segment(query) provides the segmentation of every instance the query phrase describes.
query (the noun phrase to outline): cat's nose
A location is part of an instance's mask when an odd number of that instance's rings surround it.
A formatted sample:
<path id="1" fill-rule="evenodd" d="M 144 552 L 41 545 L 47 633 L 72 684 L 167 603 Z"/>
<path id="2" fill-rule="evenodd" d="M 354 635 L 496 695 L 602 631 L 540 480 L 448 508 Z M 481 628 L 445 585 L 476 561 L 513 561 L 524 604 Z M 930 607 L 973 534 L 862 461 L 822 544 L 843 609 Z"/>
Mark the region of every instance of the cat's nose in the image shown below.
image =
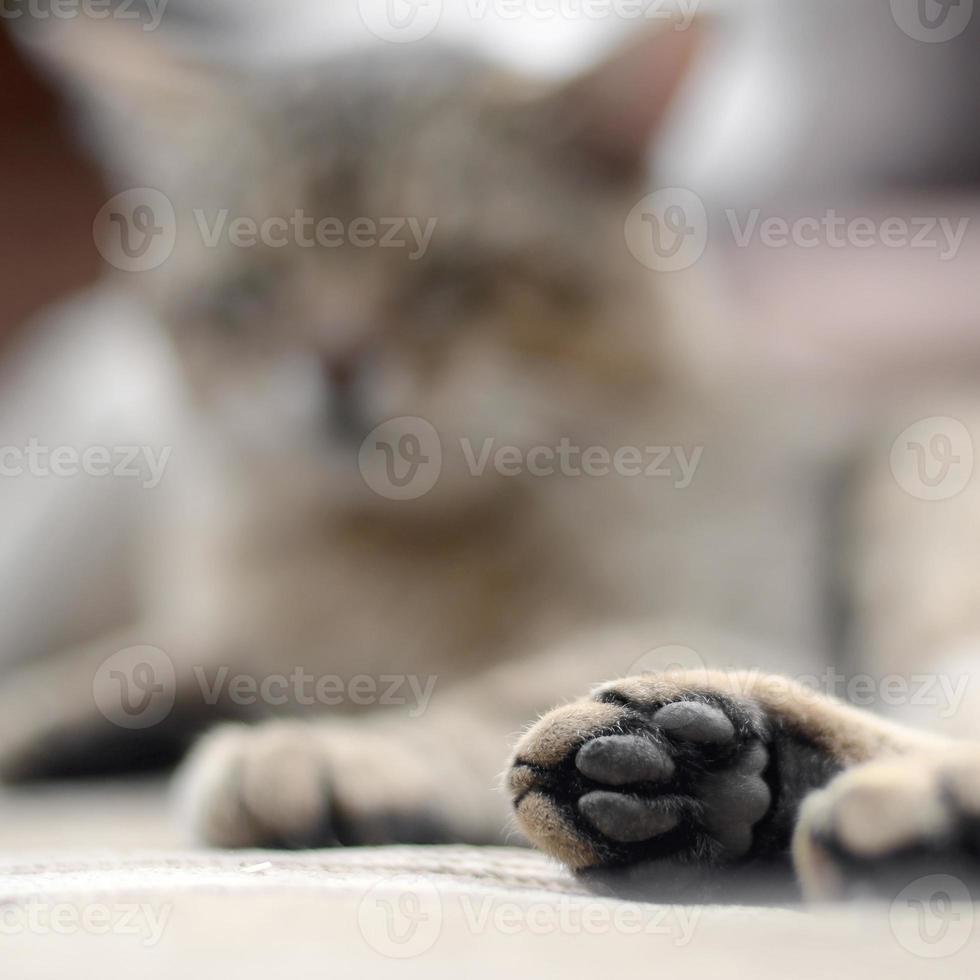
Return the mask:
<path id="1" fill-rule="evenodd" d="M 364 368 L 363 359 L 357 356 L 324 358 L 321 363 L 322 369 L 329 395 L 329 427 L 332 434 L 343 441 L 359 445 L 369 431 L 369 427 L 364 402 Z"/>
<path id="2" fill-rule="evenodd" d="M 358 372 L 357 357 L 352 357 L 324 359 L 323 364 L 324 372 L 333 386 L 339 389 L 347 389 L 355 383 Z"/>

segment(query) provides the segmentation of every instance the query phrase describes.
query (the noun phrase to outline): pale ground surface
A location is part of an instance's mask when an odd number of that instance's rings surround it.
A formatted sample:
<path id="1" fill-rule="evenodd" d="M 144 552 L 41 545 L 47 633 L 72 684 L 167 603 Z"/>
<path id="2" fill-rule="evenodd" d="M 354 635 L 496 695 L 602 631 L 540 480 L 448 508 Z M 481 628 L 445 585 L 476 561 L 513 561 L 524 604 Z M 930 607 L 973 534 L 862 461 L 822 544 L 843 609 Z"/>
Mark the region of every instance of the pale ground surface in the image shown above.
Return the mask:
<path id="1" fill-rule="evenodd" d="M 172 828 L 162 784 L 137 783 L 21 791 L 5 794 L 0 832 L 0 931 L 5 964 L 16 964 L 17 980 L 63 976 L 209 978 L 233 968 L 236 980 L 270 977 L 333 978 L 377 976 L 394 967 L 404 977 L 457 977 L 463 964 L 468 976 L 493 977 L 519 969 L 572 978 L 628 972 L 694 978 L 751 977 L 755 980 L 868 977 L 975 977 L 980 955 L 980 934 L 970 905 L 920 916 L 914 908 L 845 906 L 807 911 L 710 906 L 666 906 L 593 897 L 541 855 L 508 848 L 388 848 L 286 853 L 189 851 Z"/>

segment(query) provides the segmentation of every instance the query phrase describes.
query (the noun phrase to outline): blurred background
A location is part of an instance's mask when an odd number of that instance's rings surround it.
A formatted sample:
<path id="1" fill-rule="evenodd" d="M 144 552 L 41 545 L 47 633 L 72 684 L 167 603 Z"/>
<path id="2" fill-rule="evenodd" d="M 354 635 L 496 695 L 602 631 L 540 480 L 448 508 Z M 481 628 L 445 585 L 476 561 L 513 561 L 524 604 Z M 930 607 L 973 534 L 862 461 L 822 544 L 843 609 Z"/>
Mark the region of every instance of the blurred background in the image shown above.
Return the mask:
<path id="1" fill-rule="evenodd" d="M 834 206 L 864 215 L 925 213 L 972 215 L 980 165 L 980 66 L 976 59 L 980 17 L 973 16 L 973 0 L 742 0 L 688 0 L 681 11 L 715 15 L 715 34 L 679 107 L 670 134 L 654 152 L 659 185 L 693 188 L 714 208 L 709 253 L 738 283 L 728 302 L 746 303 L 756 324 L 778 330 L 786 356 L 818 359 L 841 345 L 886 342 L 884 361 L 921 356 L 920 342 L 927 333 L 934 357 L 973 348 L 974 278 L 980 235 L 972 221 L 955 262 L 937 262 L 929 250 L 884 248 L 735 249 L 722 216 L 726 210 L 759 207 L 788 217 Z M 551 76 L 565 75 L 669 10 L 664 0 L 589 5 L 588 0 L 538 0 L 522 4 L 481 0 L 351 0 L 330 4 L 294 0 L 286 8 L 269 0 L 200 0 L 196 4 L 174 1 L 161 4 L 161 30 L 218 55 L 256 63 L 299 59 L 359 45 L 397 44 L 378 30 L 390 3 L 402 4 L 428 36 L 475 45 L 524 70 Z M 93 280 L 100 271 L 91 231 L 92 219 L 108 195 L 77 143 L 77 107 L 67 104 L 13 41 L 14 29 L 36 26 L 52 16 L 46 0 L 6 1 L 0 23 L 0 113 L 4 146 L 0 161 L 0 337 L 6 341 L 37 310 Z M 805 310 L 795 301 L 801 288 L 808 292 Z"/>

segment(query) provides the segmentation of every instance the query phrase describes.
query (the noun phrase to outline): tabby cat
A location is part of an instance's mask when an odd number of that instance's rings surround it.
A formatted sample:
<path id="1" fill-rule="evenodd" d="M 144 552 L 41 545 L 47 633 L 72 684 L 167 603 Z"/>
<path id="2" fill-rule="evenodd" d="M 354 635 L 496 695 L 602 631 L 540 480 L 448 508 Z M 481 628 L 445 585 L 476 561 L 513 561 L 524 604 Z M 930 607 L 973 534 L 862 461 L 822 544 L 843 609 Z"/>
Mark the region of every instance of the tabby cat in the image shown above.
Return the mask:
<path id="1" fill-rule="evenodd" d="M 971 635 L 969 621 L 915 621 L 919 567 L 881 603 L 881 556 L 911 523 L 899 487 L 876 471 L 844 479 L 844 463 L 885 409 L 862 389 L 828 393 L 783 377 L 710 374 L 684 355 L 692 335 L 714 345 L 727 324 L 703 320 L 687 280 L 652 273 L 631 255 L 622 229 L 649 186 L 646 158 L 697 48 L 698 29 L 640 35 L 593 70 L 558 85 L 522 78 L 468 53 L 425 45 L 383 47 L 273 72 L 196 61 L 147 33 L 73 21 L 41 45 L 42 56 L 91 105 L 114 188 L 152 187 L 174 206 L 174 253 L 153 268 L 114 276 L 104 289 L 135 291 L 168 340 L 184 392 L 187 420 L 154 503 L 159 519 L 128 626 L 7 675 L 0 687 L 0 766 L 8 781 L 169 760 L 189 734 L 223 716 L 242 716 L 203 735 L 177 775 L 183 817 L 197 840 L 225 847 L 513 840 L 509 810 L 526 838 L 577 870 L 721 866 L 792 855 L 810 894 L 835 894 L 910 855 L 927 854 L 937 867 L 976 854 L 980 752 L 879 718 L 781 677 L 832 664 L 843 646 L 824 582 L 845 580 L 873 670 L 913 669 L 927 644 Z M 135 692 L 174 702 L 154 725 L 118 725 L 105 705 Z M 911 648 L 874 660 L 900 606 Z M 893 512 L 891 525 L 841 534 L 843 518 Z M 148 647 L 171 666 L 144 683 Z M 497 785 L 510 745 L 521 736 L 505 779 L 513 808 Z M 327 219 L 332 239 L 310 243 L 311 223 Z M 623 677 L 553 711 L 604 677 Z M 865 534 L 862 562 L 844 547 Z"/>

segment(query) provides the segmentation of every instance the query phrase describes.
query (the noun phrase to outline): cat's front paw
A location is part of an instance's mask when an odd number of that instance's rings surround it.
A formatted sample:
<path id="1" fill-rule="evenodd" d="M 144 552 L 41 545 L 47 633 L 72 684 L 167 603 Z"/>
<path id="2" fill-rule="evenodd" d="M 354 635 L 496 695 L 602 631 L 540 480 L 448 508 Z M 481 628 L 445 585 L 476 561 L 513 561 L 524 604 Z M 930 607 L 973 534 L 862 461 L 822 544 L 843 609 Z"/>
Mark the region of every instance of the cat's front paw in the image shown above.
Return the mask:
<path id="1" fill-rule="evenodd" d="M 792 846 L 797 867 L 805 892 L 814 899 L 875 895 L 891 898 L 917 881 L 938 874 L 955 876 L 980 896 L 980 749 L 956 747 L 949 750 L 911 755 L 872 762 L 843 773 L 822 790 L 806 800 Z"/>
<path id="2" fill-rule="evenodd" d="M 198 743 L 176 777 L 178 804 L 186 828 L 196 841 L 220 847 L 306 848 L 345 845 L 405 843 L 439 843 L 455 839 L 443 816 L 433 804 L 432 765 L 402 740 L 357 725 L 274 721 L 256 726 L 224 725 L 212 731 Z"/>
<path id="3" fill-rule="evenodd" d="M 331 779 L 328 762 L 316 741 L 305 735 L 305 726 L 284 723 L 252 727 L 230 723 L 215 729 L 201 740 L 180 769 L 175 783 L 183 821 L 196 841 L 216 846 L 233 848 L 257 846 L 282 847 L 307 847 L 335 843 L 331 819 Z"/>
<path id="4" fill-rule="evenodd" d="M 747 857 L 761 841 L 757 831 L 773 810 L 775 769 L 771 755 L 773 741 L 770 721 L 758 703 L 723 692 L 698 677 L 685 684 L 684 675 L 634 678 L 604 686 L 587 699 L 553 711 L 536 724 L 519 742 L 508 780 L 519 825 L 531 842 L 577 870 L 620 867 L 669 858 L 692 862 L 724 863 Z"/>

